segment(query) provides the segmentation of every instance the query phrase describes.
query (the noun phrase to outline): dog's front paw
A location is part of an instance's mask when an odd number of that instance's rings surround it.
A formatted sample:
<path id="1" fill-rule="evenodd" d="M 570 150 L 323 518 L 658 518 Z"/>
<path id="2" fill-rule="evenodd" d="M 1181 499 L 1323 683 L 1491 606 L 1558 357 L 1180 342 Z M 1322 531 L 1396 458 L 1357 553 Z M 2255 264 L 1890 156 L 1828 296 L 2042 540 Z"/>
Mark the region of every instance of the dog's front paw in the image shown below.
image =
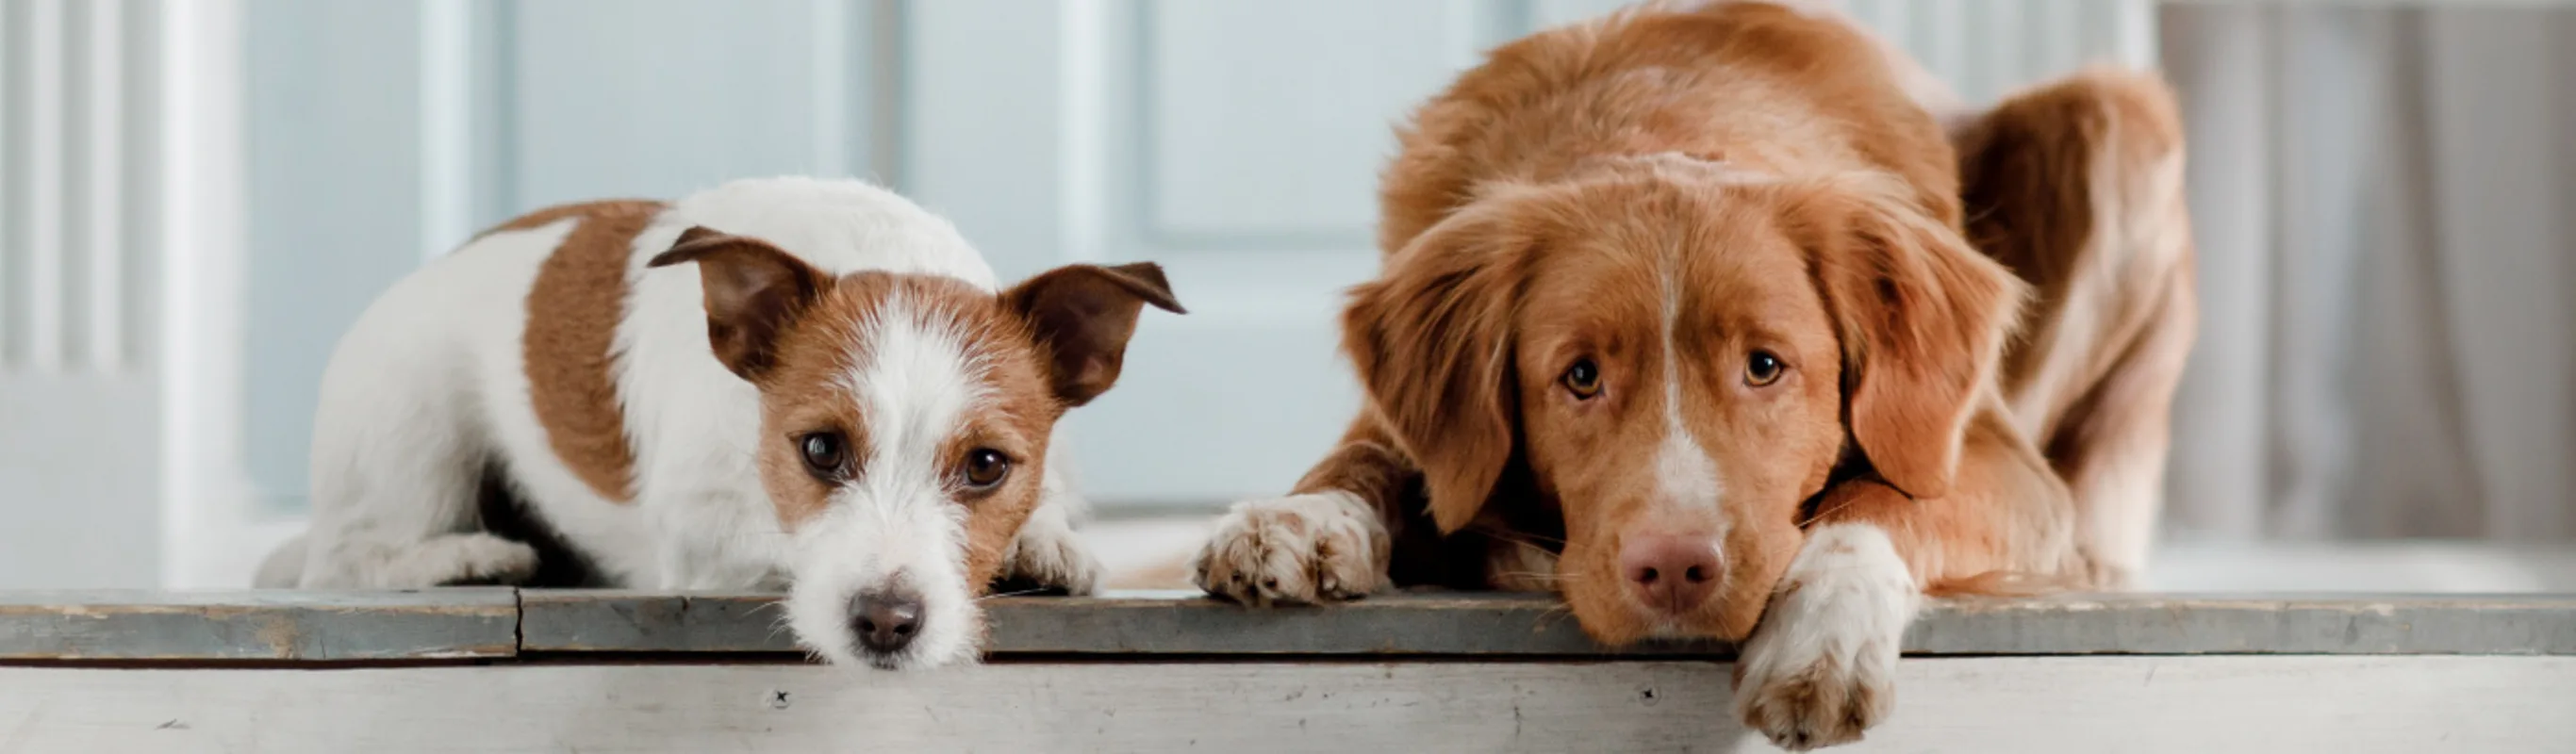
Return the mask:
<path id="1" fill-rule="evenodd" d="M 481 532 L 440 536 L 421 543 L 392 562 L 376 580 L 378 588 L 415 588 L 431 586 L 519 585 L 535 575 L 539 567 L 539 553 L 529 545 Z"/>
<path id="2" fill-rule="evenodd" d="M 1213 595 L 1252 605 L 1279 603 L 1311 604 L 1356 598 L 1375 591 L 1384 584 L 1390 545 L 1388 532 L 1367 504 L 1348 492 L 1327 492 L 1240 503 L 1220 519 L 1210 540 L 1193 559 L 1191 571 L 1198 586 Z"/>
<path id="3" fill-rule="evenodd" d="M 1768 613 L 1740 653 L 1736 670 L 1736 709 L 1743 722 L 1783 749 L 1805 750 L 1860 740 L 1866 730 L 1887 717 L 1894 708 L 1894 673 L 1904 630 L 1919 600 L 1919 590 L 1882 529 L 1864 524 L 1835 524 L 1814 530 L 1776 591 Z"/>
<path id="4" fill-rule="evenodd" d="M 1027 529 L 1013 542 L 1006 561 L 1005 578 L 1012 591 L 1059 591 L 1076 596 L 1094 594 L 1097 590 L 1105 568 L 1077 535 L 1067 528 Z"/>

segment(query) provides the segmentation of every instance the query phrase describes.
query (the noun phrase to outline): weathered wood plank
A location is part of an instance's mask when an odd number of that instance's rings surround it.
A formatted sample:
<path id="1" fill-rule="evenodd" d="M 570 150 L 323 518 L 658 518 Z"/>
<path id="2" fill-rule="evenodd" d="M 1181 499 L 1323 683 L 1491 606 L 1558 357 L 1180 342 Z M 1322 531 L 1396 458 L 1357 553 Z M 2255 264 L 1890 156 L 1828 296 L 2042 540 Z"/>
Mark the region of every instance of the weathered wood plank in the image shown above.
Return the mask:
<path id="1" fill-rule="evenodd" d="M 253 660 L 314 661 L 411 660 L 504 657 L 516 653 L 518 612 L 515 589 L 493 587 L 381 592 L 287 591 L 165 592 L 136 590 L 0 592 L 0 660 Z"/>
<path id="2" fill-rule="evenodd" d="M 535 652 L 795 652 L 790 633 L 784 628 L 784 608 L 776 595 L 714 594 L 674 595 L 614 590 L 557 590 L 531 589 L 521 591 L 521 650 Z"/>
<path id="3" fill-rule="evenodd" d="M 2213 597 L 2127 594 L 1934 601 L 1908 635 L 1907 652 L 1918 655 L 2145 654 L 2576 654 L 2576 597 Z M 1543 596 L 1500 594 L 1393 594 L 1337 606 L 1256 610 L 1167 592 L 1115 594 L 1096 598 L 1005 598 L 988 601 L 991 651 L 997 654 L 1403 655 L 1407 654 L 1727 656 L 1732 650 L 1722 642 L 1664 642 L 1613 650 L 1593 644 L 1559 605 Z M 527 591 L 524 648 L 530 651 L 790 651 L 791 644 L 767 595 L 660 596 L 631 593 L 580 593 Z"/>
<path id="4" fill-rule="evenodd" d="M 1909 632 L 1906 651 L 1930 655 L 1981 654 L 2447 654 L 2576 655 L 2576 596 L 2385 596 L 2273 597 L 2120 594 L 2063 596 L 2040 599 L 1966 599 L 1938 602 Z"/>
<path id="5" fill-rule="evenodd" d="M 384 660 L 506 656 L 516 652 L 752 653 L 794 651 L 773 595 L 684 595 L 487 588 L 391 592 L 0 592 L 0 659 Z M 1920 656 L 2102 654 L 2483 654 L 2576 655 L 2576 597 L 2212 597 L 2130 594 L 1935 601 L 1910 633 L 1906 650 Z M 991 650 L 997 655 L 1478 656 L 1726 657 L 1732 649 L 1720 642 L 1665 642 L 1613 650 L 1592 644 L 1562 607 L 1542 595 L 1403 593 L 1329 607 L 1256 610 L 1163 591 L 1084 598 L 1004 598 L 989 601 Z"/>
<path id="6" fill-rule="evenodd" d="M 1735 724 L 1725 663 L 1657 660 L 1632 662 L 1167 664 L 1010 664 L 913 675 L 788 665 L 492 665 L 335 671 L 0 669 L 0 750 L 80 752 L 620 751 L 625 752 L 790 751 L 1772 751 Z M 2576 658 L 2280 656 L 1914 659 L 1899 664 L 1897 711 L 1866 740 L 1842 751 L 2258 752 L 2564 752 L 2576 729 Z"/>

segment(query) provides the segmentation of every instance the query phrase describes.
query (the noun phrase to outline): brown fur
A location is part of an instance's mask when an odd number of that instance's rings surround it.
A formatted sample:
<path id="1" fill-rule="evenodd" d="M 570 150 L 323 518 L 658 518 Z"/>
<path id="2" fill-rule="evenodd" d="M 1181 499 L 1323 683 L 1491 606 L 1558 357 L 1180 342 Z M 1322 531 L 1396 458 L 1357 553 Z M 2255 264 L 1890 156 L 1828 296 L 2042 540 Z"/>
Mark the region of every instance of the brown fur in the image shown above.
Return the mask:
<path id="1" fill-rule="evenodd" d="M 635 238 L 667 205 L 644 200 L 615 200 L 552 207 L 521 216 L 486 233 L 533 229 L 570 219 L 578 222 L 562 243 L 542 264 L 528 296 L 522 355 L 535 416 L 546 431 L 552 450 L 582 481 L 605 500 L 631 502 L 634 453 L 626 434 L 615 381 L 613 337 L 624 314 L 629 285 L 626 276 Z"/>
<path id="2" fill-rule="evenodd" d="M 2181 154 L 2168 94 L 2148 77 L 2098 72 L 2025 95 L 1960 127 L 1965 154 L 1874 42 L 1836 21 L 1743 2 L 1683 13 L 1634 12 L 1504 45 L 1418 112 L 1383 180 L 1382 276 L 1356 289 L 1343 318 L 1346 345 L 1370 399 L 1340 448 L 1309 473 L 1297 491 L 1348 490 L 1376 506 L 1392 531 L 1399 584 L 1410 552 L 1439 547 L 1469 569 L 1532 559 L 1441 535 L 1501 526 L 1492 542 L 1517 548 L 1563 535 L 1551 581 L 1594 637 L 1619 644 L 1659 631 L 1737 639 L 1751 629 L 1811 523 L 1862 519 L 1885 527 L 1920 581 L 1935 589 L 2097 578 L 2124 568 L 2098 554 L 2153 504 L 2168 401 L 2190 338 L 2187 228 L 2177 187 L 2148 179 Z M 1717 600 L 1685 616 L 1652 616 L 1624 589 L 1613 558 L 1627 535 L 1723 532 L 1724 578 Z M 1720 513 L 1680 510 L 1658 498 L 1654 464 L 1670 396 L 1723 482 Z M 1558 378 L 1577 357 L 1599 363 L 1601 392 L 1580 400 Z M 1756 386 L 1741 375 L 1757 347 L 1788 364 L 1778 380 Z M 2090 215 L 2106 210 L 2125 218 L 2114 233 Z M 2116 516 L 2091 512 L 2113 498 L 2128 501 Z M 1486 572 L 1484 584 L 1534 583 Z"/>

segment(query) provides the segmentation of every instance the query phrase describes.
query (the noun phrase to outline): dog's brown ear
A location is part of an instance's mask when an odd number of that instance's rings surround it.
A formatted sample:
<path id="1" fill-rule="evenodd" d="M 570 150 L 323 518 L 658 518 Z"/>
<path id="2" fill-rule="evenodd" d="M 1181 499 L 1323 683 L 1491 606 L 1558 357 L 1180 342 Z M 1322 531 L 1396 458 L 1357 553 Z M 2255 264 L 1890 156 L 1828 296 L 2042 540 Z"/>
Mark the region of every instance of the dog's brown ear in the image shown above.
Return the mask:
<path id="1" fill-rule="evenodd" d="M 763 240 L 726 234 L 703 227 L 693 227 L 682 233 L 672 248 L 648 261 L 651 268 L 696 261 L 699 267 L 710 340 L 715 356 L 731 371 L 747 380 L 755 380 L 774 363 L 777 338 L 820 294 L 829 283 L 830 276 Z"/>
<path id="2" fill-rule="evenodd" d="M 1960 234 L 1915 205 L 1912 190 L 1892 178 L 1872 174 L 1782 187 L 1793 194 L 1782 223 L 1807 251 L 1815 282 L 1834 315 L 1843 350 L 1846 414 L 1851 434 L 1883 480 L 1914 498 L 1945 496 L 1953 483 L 1966 423 L 1992 380 L 2025 294 L 2025 286 L 2004 267 L 1968 246 Z"/>
<path id="3" fill-rule="evenodd" d="M 1022 317 L 1048 355 L 1052 388 L 1059 401 L 1066 406 L 1082 406 L 1111 388 L 1121 372 L 1124 350 L 1133 333 L 1144 304 L 1175 313 L 1184 313 L 1160 267 L 1150 261 L 1114 266 L 1078 264 L 1055 268 L 1032 278 L 1002 294 L 1003 302 Z"/>
<path id="4" fill-rule="evenodd" d="M 1423 232 L 1391 257 L 1379 279 L 1356 287 L 1342 317 L 1343 347 L 1355 365 L 1373 411 L 1424 473 L 1429 508 L 1442 532 L 1452 532 L 1468 524 L 1482 508 L 1514 452 L 1519 415 L 1517 380 L 1511 367 L 1511 318 L 1528 273 L 1529 246 L 1512 234 L 1497 210 L 1470 207 Z"/>

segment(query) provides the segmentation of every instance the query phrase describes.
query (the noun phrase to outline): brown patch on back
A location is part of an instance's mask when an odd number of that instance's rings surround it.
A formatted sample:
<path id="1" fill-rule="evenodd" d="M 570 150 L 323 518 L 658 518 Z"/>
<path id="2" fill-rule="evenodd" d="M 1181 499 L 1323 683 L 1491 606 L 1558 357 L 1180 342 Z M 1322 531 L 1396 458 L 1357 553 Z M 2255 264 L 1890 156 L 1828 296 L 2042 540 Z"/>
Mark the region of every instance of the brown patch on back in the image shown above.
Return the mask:
<path id="1" fill-rule="evenodd" d="M 567 219 L 585 217 L 605 211 L 613 211 L 617 208 L 631 206 L 650 206 L 657 209 L 665 205 L 658 200 L 640 199 L 615 199 L 558 205 L 539 209 L 507 221 L 502 224 L 478 233 L 472 240 L 478 240 L 496 233 L 532 230 Z"/>
<path id="2" fill-rule="evenodd" d="M 668 205 L 654 201 L 618 200 L 559 206 L 533 212 L 485 233 L 534 229 L 572 218 L 579 223 L 542 265 L 528 295 L 522 357 L 533 408 L 555 454 L 594 492 L 613 502 L 631 501 L 634 454 L 623 425 L 622 404 L 614 379 L 613 336 L 623 316 L 629 287 L 627 276 L 634 240 Z"/>

